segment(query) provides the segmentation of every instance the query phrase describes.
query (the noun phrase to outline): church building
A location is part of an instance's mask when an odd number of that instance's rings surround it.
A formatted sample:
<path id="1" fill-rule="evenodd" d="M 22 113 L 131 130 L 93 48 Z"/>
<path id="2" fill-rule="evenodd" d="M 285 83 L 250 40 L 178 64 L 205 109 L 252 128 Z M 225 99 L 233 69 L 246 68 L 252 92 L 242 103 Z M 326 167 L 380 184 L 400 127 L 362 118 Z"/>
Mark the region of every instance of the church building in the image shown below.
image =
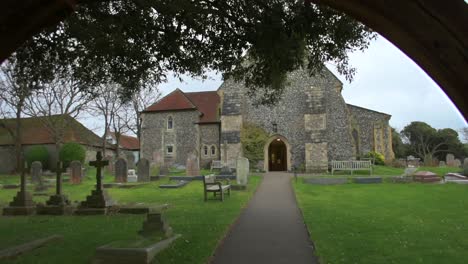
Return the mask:
<path id="1" fill-rule="evenodd" d="M 291 170 L 293 166 L 302 166 L 309 172 L 326 171 L 331 160 L 350 160 L 372 151 L 382 153 L 386 160 L 392 160 L 394 156 L 391 139 L 391 129 L 389 125 L 390 115 L 346 103 L 341 95 L 343 84 L 325 67 L 321 74 L 310 76 L 306 70 L 296 70 L 288 75 L 286 88 L 280 101 L 272 106 L 256 105 L 254 98 L 247 96 L 244 84 L 227 79 L 216 91 L 194 92 L 184 92 L 177 89 L 144 110 L 141 114 L 142 123 L 141 136 L 141 156 L 153 162 L 166 165 L 184 165 L 190 152 L 199 156 L 200 167 L 208 167 L 212 160 L 232 161 L 242 154 L 241 130 L 245 124 L 252 124 L 261 128 L 269 135 L 263 149 L 264 156 L 263 167 L 264 171 L 282 171 Z"/>

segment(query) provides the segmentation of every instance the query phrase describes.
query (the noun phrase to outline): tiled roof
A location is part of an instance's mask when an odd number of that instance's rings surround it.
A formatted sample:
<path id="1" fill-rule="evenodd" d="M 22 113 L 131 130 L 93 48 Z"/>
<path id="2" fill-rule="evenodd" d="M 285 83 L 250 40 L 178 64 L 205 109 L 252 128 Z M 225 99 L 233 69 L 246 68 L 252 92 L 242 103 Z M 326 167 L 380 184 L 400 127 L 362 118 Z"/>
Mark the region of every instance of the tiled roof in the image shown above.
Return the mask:
<path id="1" fill-rule="evenodd" d="M 169 111 L 172 110 L 179 110 L 194 109 L 196 108 L 194 104 L 190 101 L 180 89 L 176 89 L 176 90 L 164 97 L 160 100 L 156 102 L 144 110 L 144 112 Z"/>
<path id="2" fill-rule="evenodd" d="M 139 150 L 140 148 L 140 146 L 138 138 L 126 135 L 121 134 L 120 136 L 120 140 L 119 144 L 121 148 L 129 150 Z M 115 139 L 115 133 L 111 132 L 112 135 Z"/>
<path id="3" fill-rule="evenodd" d="M 53 136 L 51 132 L 41 119 L 46 117 L 34 117 L 30 118 L 21 118 L 22 144 L 26 145 L 43 144 L 54 144 Z M 50 118 L 65 118 L 68 123 L 63 142 L 75 142 L 92 146 L 101 146 L 102 139 L 97 135 L 88 129 L 72 117 L 68 116 L 57 115 Z M 7 129 L 2 126 L 3 124 L 14 131 L 15 125 L 15 119 L 7 119 L 1 121 L 0 130 L 0 145 L 13 145 L 14 141 Z"/>
<path id="4" fill-rule="evenodd" d="M 202 114 L 200 119 L 200 123 L 215 122 L 219 121 L 218 112 L 218 107 L 220 100 L 219 96 L 216 91 L 207 91 L 203 92 L 194 92 L 186 93 L 186 96 L 195 104 L 197 108 Z"/>
<path id="5" fill-rule="evenodd" d="M 189 109 L 198 110 L 201 114 L 200 121 L 198 122 L 202 123 L 219 122 L 218 111 L 218 107 L 220 100 L 219 96 L 216 91 L 193 92 L 183 93 L 180 89 L 176 89 L 175 91 L 166 96 L 143 111 L 144 112 L 174 111 L 175 110 L 191 110 Z"/>

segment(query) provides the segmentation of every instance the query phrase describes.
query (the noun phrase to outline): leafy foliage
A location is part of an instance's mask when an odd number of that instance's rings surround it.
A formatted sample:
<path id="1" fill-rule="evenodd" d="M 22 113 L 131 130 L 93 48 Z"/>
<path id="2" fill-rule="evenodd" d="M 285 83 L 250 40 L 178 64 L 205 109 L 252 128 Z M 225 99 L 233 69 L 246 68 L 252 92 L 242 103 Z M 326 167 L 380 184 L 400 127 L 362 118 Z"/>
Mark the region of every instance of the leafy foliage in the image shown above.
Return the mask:
<path id="1" fill-rule="evenodd" d="M 177 75 L 204 76 L 205 70 L 221 71 L 225 76 L 245 81 L 251 93 L 261 94 L 261 103 L 273 103 L 283 92 L 287 72 L 306 66 L 312 75 L 320 73 L 324 62 L 333 62 L 340 73 L 351 79 L 355 70 L 349 66 L 347 52 L 356 49 L 364 50 L 375 35 L 365 26 L 345 15 L 330 8 L 313 4 L 309 1 L 288 0 L 284 1 L 244 0 L 209 1 L 173 0 L 154 1 L 150 0 L 129 1 L 121 0 L 105 1 L 82 1 L 77 11 L 58 26 L 49 28 L 35 37 L 17 52 L 22 66 L 35 68 L 45 82 L 58 72 L 66 74 L 72 73 L 83 89 L 102 83 L 114 82 L 125 88 L 121 91 L 126 98 L 142 87 L 151 86 L 166 80 L 166 76 L 170 71 Z"/>
<path id="2" fill-rule="evenodd" d="M 49 153 L 46 147 L 41 145 L 37 145 L 29 148 L 26 153 L 25 156 L 28 167 L 29 169 L 31 166 L 32 162 L 36 161 L 40 161 L 43 169 L 46 169 L 48 165 L 49 157 Z"/>
<path id="3" fill-rule="evenodd" d="M 64 143 L 60 150 L 59 155 L 60 161 L 64 162 L 63 163 L 63 168 L 67 168 L 71 162 L 72 161 L 77 160 L 83 163 L 85 159 L 86 155 L 86 151 L 85 151 L 84 147 L 77 143 L 74 142 Z"/>
<path id="4" fill-rule="evenodd" d="M 423 122 L 418 122 L 416 121 L 411 123 L 402 130 L 401 133 L 408 143 L 408 152 L 424 159 L 426 164 L 430 164 L 432 162 L 432 158 L 436 157 L 440 160 L 445 160 L 445 155 L 448 153 L 452 153 L 457 157 L 462 158 L 467 156 L 466 149 L 459 139 L 458 134 L 455 130 L 448 128 L 438 130 Z"/>
<path id="5" fill-rule="evenodd" d="M 405 158 L 407 155 L 407 147 L 403 142 L 400 134 L 393 127 L 391 128 L 392 134 L 392 148 L 394 152 L 396 158 Z"/>
<path id="6" fill-rule="evenodd" d="M 245 157 L 249 159 L 252 168 L 260 161 L 264 159 L 264 147 L 269 136 L 267 132 L 266 132 L 261 128 L 255 125 L 248 123 L 244 123 L 241 133 L 241 140 L 243 148 L 243 153 Z"/>
<path id="7" fill-rule="evenodd" d="M 375 165 L 384 165 L 385 163 L 385 159 L 384 155 L 378 152 L 372 151 L 370 152 L 369 152 L 362 157 L 367 158 L 369 158 L 373 160 Z"/>

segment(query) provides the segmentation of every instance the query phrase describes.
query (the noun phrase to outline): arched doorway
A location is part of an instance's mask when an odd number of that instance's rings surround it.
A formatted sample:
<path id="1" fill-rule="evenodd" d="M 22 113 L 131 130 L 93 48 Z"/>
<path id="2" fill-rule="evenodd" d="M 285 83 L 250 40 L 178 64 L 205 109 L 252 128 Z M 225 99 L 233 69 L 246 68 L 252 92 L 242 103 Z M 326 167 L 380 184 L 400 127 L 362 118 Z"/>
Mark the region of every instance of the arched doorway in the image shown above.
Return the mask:
<path id="1" fill-rule="evenodd" d="M 287 169 L 287 154 L 286 147 L 285 143 L 278 138 L 278 139 L 271 142 L 268 149 L 268 161 L 269 171 L 286 171 Z"/>
<path id="2" fill-rule="evenodd" d="M 291 155 L 290 146 L 287 140 L 283 136 L 277 135 L 273 135 L 266 143 L 264 149 L 264 171 L 287 171 L 291 169 Z"/>

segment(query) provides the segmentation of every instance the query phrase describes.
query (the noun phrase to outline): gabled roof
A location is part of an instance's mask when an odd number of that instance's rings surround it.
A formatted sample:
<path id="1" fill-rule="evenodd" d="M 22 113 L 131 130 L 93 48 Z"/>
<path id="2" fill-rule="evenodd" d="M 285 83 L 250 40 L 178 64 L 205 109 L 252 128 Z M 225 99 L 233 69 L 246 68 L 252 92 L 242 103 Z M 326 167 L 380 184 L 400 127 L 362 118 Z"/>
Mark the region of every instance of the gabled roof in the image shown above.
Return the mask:
<path id="1" fill-rule="evenodd" d="M 176 90 L 164 97 L 160 100 L 144 110 L 143 112 L 157 112 L 166 111 L 189 110 L 198 110 L 201 114 L 200 118 L 199 123 L 208 123 L 219 122 L 218 111 L 218 106 L 220 102 L 220 98 L 216 91 L 190 92 L 185 93 L 179 89 Z"/>
<path id="2" fill-rule="evenodd" d="M 205 91 L 203 92 L 194 92 L 186 93 L 186 96 L 195 104 L 197 108 L 202 114 L 200 119 L 200 123 L 204 123 L 217 122 L 219 121 L 218 112 L 218 106 L 220 101 L 220 97 L 216 91 Z"/>
<path id="3" fill-rule="evenodd" d="M 153 112 L 162 111 L 181 110 L 196 109 L 195 105 L 192 103 L 180 89 L 176 89 L 176 90 L 167 95 L 144 110 L 143 112 Z"/>
<path id="4" fill-rule="evenodd" d="M 389 118 L 391 117 L 391 115 L 386 113 L 380 112 L 373 110 L 358 106 L 349 104 L 347 104 L 348 107 L 362 110 L 365 111 L 371 112 L 377 114 L 383 115 Z"/>
<path id="5" fill-rule="evenodd" d="M 140 146 L 138 138 L 126 135 L 121 134 L 120 136 L 120 140 L 119 144 L 121 148 L 129 150 L 139 150 L 140 148 Z M 110 133 L 113 138 L 115 138 L 115 134 L 116 133 L 112 132 Z"/>
<path id="6" fill-rule="evenodd" d="M 22 118 L 21 122 L 22 144 L 26 145 L 45 144 L 54 144 L 53 135 L 42 119 L 47 117 L 32 117 L 30 118 Z M 102 146 L 102 139 L 75 119 L 67 115 L 57 115 L 49 118 L 58 119 L 63 118 L 69 124 L 66 129 L 63 143 L 71 142 L 75 142 L 86 145 L 93 146 Z M 3 125 L 14 131 L 16 122 L 15 119 L 7 119 L 5 120 L 0 120 L 0 145 L 13 145 L 14 141 L 7 129 L 4 128 Z"/>

